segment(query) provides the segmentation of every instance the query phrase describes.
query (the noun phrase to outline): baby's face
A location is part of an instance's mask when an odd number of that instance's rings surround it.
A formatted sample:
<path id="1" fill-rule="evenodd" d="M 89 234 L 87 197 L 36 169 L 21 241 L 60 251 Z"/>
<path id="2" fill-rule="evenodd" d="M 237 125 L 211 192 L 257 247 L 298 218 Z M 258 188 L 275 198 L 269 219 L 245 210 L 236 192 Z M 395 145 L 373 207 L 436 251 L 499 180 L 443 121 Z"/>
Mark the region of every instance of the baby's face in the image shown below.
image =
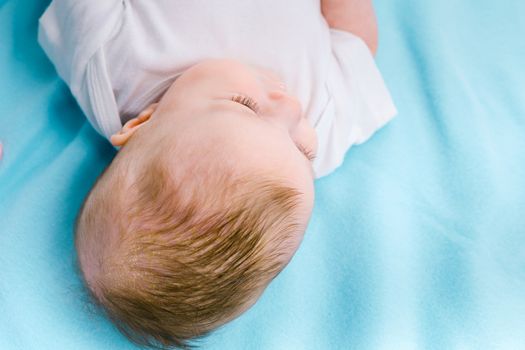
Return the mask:
<path id="1" fill-rule="evenodd" d="M 304 194 L 301 212 L 301 220 L 305 229 L 310 217 L 314 199 L 313 172 L 311 159 L 317 151 L 317 140 L 315 130 L 304 117 L 298 100 L 286 92 L 286 88 L 277 75 L 268 70 L 243 64 L 237 61 L 221 59 L 204 61 L 185 71 L 172 85 L 160 101 L 158 106 L 148 122 L 148 127 L 161 128 L 177 141 L 180 149 L 201 149 L 206 156 L 229 163 L 241 172 L 254 170 L 266 172 L 281 178 Z M 297 245 L 302 238 L 302 233 L 298 233 Z M 206 161 L 201 157 L 197 158 L 193 161 Z"/>

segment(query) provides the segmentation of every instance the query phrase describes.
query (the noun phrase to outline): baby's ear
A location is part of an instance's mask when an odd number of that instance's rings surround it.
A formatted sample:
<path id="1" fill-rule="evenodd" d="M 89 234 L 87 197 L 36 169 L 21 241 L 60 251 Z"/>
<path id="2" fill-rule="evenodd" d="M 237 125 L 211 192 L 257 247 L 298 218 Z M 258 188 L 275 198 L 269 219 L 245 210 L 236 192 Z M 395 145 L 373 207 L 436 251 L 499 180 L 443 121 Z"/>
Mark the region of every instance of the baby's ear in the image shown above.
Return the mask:
<path id="1" fill-rule="evenodd" d="M 153 103 L 144 110 L 136 117 L 131 119 L 127 122 L 125 124 L 119 132 L 112 135 L 110 139 L 111 143 L 116 147 L 120 147 L 127 143 L 130 138 L 138 128 L 148 122 L 155 111 L 159 103 Z"/>

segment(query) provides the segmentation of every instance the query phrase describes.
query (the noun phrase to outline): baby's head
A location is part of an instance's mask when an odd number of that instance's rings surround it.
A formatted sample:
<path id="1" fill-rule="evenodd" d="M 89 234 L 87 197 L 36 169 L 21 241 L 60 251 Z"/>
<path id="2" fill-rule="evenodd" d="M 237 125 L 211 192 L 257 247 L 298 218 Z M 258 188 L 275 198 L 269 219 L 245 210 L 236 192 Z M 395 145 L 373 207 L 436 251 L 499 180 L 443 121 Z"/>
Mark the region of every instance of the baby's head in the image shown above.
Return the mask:
<path id="1" fill-rule="evenodd" d="M 310 158 L 316 150 L 315 131 L 302 116 L 298 101 L 286 93 L 284 87 L 271 72 L 229 60 L 210 60 L 191 67 L 176 80 L 161 100 L 130 121 L 110 141 L 121 148 L 111 164 L 100 177 L 83 204 L 76 223 L 75 242 L 83 278 L 94 301 L 101 306 L 122 332 L 139 345 L 185 347 L 189 340 L 204 335 L 236 317 L 254 304 L 269 283 L 288 263 L 301 242 L 311 214 L 314 199 L 313 174 Z"/>

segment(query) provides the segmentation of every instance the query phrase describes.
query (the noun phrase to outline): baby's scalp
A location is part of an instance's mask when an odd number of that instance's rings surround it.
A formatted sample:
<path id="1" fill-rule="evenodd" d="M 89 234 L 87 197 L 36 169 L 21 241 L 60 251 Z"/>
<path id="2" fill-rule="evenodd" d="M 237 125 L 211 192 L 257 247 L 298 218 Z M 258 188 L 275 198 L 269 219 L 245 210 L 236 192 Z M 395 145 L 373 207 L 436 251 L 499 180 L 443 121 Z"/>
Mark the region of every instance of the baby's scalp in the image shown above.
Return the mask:
<path id="1" fill-rule="evenodd" d="M 293 239 L 296 231 L 304 229 L 295 216 L 301 200 L 301 192 L 268 174 L 260 173 L 241 174 L 220 162 L 208 163 L 206 174 L 199 173 L 194 161 L 187 165 L 171 166 L 176 150 L 165 151 L 159 144 L 148 153 L 148 157 L 136 156 L 143 153 L 147 143 L 141 143 L 138 137 L 120 150 L 114 160 L 99 178 L 83 204 L 76 223 L 75 242 L 82 276 L 94 303 L 100 306 L 121 332 L 137 344 L 155 347 L 175 346 L 186 347 L 190 340 L 202 336 L 239 315 L 254 303 L 267 285 L 286 265 L 297 247 Z"/>

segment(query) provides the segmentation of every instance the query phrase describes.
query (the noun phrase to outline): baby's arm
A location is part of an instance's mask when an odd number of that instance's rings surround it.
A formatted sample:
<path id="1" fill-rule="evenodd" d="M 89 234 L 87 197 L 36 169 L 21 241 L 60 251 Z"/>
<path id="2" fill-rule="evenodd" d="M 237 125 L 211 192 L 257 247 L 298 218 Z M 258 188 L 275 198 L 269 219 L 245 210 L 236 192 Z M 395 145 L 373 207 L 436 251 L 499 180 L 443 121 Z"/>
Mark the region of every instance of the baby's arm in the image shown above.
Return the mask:
<path id="1" fill-rule="evenodd" d="M 376 19 L 373 7 L 372 0 L 321 0 L 321 11 L 330 28 L 338 29 L 350 32 L 360 37 L 368 46 L 371 52 L 375 55 L 378 44 L 378 32 Z"/>

